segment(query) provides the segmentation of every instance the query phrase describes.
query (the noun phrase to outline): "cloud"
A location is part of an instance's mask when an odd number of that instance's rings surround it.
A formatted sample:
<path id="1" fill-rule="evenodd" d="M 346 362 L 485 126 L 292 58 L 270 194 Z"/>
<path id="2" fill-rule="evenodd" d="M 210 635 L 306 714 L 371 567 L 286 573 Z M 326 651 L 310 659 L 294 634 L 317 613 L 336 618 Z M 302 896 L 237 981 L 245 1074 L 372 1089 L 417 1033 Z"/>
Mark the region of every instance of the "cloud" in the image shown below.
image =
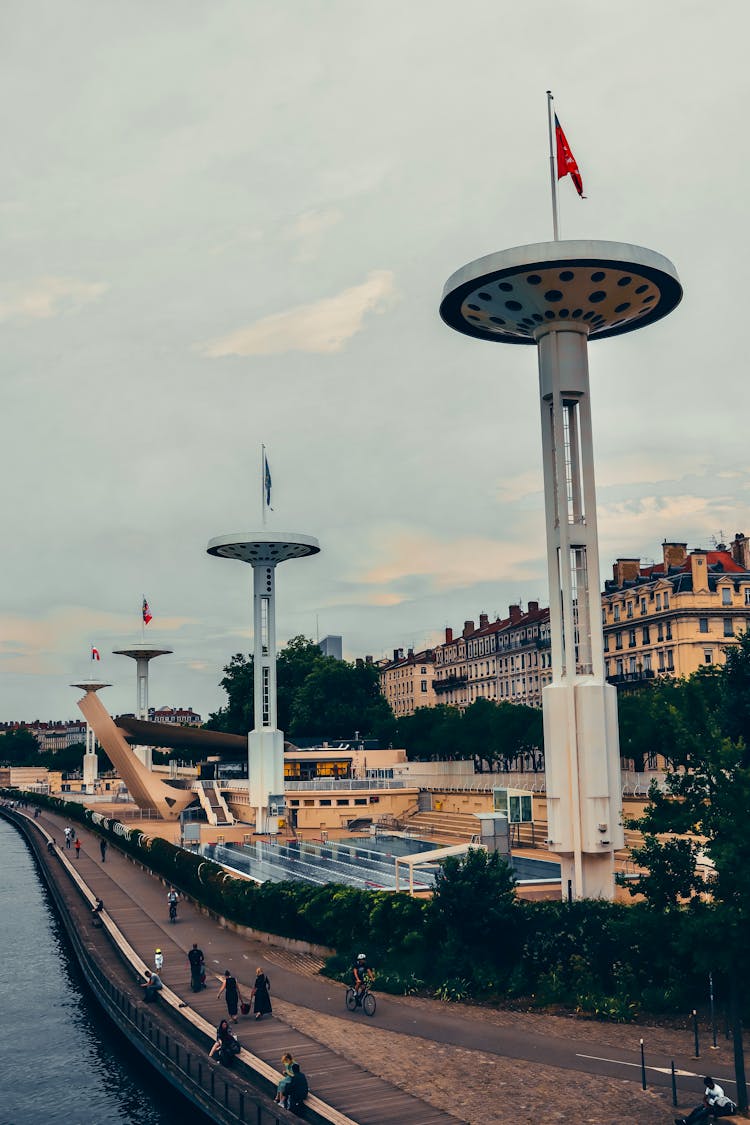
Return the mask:
<path id="1" fill-rule="evenodd" d="M 0 322 L 47 319 L 69 312 L 76 312 L 86 305 L 98 300 L 109 287 L 107 283 L 95 282 L 86 282 L 72 278 L 48 276 L 40 278 L 28 288 L 13 287 L 0 297 Z"/>
<path id="2" fill-rule="evenodd" d="M 365 314 L 372 311 L 381 312 L 394 293 L 394 275 L 390 270 L 372 270 L 363 283 L 345 290 L 334 296 L 263 318 L 250 325 L 202 347 L 203 356 L 215 358 L 233 355 L 240 356 L 280 354 L 291 351 L 322 353 L 340 352 L 348 341 L 362 329 Z"/>
<path id="3" fill-rule="evenodd" d="M 530 579 L 530 570 L 535 569 L 529 558 L 528 546 L 522 542 L 513 544 L 476 536 L 445 542 L 427 532 L 399 531 L 381 538 L 381 550 L 384 560 L 372 566 L 359 577 L 362 584 L 380 587 L 398 586 L 417 576 L 428 579 L 432 590 L 441 591 L 466 587 L 476 583 Z M 381 588 L 374 597 L 381 600 L 385 594 Z M 538 568 L 543 571 L 543 562 L 540 558 Z"/>
<path id="4" fill-rule="evenodd" d="M 318 257 L 322 247 L 324 233 L 342 219 L 342 213 L 338 209 L 330 208 L 322 210 L 313 210 L 307 211 L 298 216 L 283 232 L 283 239 L 297 243 L 297 252 L 293 261 L 303 263 L 313 261 Z"/>

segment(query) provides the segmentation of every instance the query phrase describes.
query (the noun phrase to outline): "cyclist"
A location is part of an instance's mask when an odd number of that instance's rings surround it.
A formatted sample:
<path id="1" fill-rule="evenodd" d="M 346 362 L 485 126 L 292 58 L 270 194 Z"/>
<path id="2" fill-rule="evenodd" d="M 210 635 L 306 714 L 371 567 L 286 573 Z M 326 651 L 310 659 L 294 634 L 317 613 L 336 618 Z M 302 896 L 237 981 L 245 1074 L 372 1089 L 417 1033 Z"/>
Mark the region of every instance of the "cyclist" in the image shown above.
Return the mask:
<path id="1" fill-rule="evenodd" d="M 374 970 L 367 964 L 367 958 L 365 953 L 359 953 L 355 961 L 352 966 L 353 984 L 357 999 L 357 1004 L 361 1004 L 362 995 L 368 983 L 371 983 L 374 979 Z"/>
<path id="2" fill-rule="evenodd" d="M 176 920 L 177 910 L 178 895 L 174 888 L 170 888 L 167 897 L 170 921 Z"/>

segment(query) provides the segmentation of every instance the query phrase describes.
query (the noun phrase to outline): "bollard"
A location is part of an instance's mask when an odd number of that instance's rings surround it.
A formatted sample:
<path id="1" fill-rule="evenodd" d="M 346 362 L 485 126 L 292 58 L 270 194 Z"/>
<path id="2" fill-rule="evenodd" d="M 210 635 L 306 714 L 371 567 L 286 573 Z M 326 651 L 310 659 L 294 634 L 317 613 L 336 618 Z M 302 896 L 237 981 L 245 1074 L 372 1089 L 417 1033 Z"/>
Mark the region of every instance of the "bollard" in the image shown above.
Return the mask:
<path id="1" fill-rule="evenodd" d="M 640 1040 L 641 1066 L 641 1070 L 642 1088 L 645 1092 L 647 1088 L 644 1048 L 644 1041 L 642 1037 Z"/>
<path id="2" fill-rule="evenodd" d="M 674 1061 L 672 1059 L 671 1064 L 672 1099 L 673 1107 L 677 1107 L 678 1103 L 677 1098 L 677 1088 L 675 1066 Z"/>
<path id="3" fill-rule="evenodd" d="M 710 1049 L 714 1050 L 718 1050 L 717 1041 L 717 1026 L 714 1001 L 713 976 L 712 972 L 709 972 L 709 990 L 710 1012 L 710 1017 L 712 1032 L 712 1044 Z"/>
<path id="4" fill-rule="evenodd" d="M 694 1009 L 692 1013 L 694 1035 L 695 1047 L 695 1057 L 696 1059 L 700 1058 L 697 1011 Z"/>

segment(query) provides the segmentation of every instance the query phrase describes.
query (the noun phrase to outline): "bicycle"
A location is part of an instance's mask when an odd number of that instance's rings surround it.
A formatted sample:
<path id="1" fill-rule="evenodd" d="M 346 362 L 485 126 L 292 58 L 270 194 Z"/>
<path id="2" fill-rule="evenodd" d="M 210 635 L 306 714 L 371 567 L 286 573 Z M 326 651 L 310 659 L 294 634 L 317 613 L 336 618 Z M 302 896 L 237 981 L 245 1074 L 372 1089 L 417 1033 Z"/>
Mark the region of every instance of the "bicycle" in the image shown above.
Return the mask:
<path id="1" fill-rule="evenodd" d="M 360 1006 L 367 1016 L 371 1017 L 375 1014 L 376 1006 L 376 1000 L 367 983 L 364 986 L 359 993 L 352 987 L 347 988 L 345 998 L 346 1008 L 350 1011 L 354 1011 Z"/>

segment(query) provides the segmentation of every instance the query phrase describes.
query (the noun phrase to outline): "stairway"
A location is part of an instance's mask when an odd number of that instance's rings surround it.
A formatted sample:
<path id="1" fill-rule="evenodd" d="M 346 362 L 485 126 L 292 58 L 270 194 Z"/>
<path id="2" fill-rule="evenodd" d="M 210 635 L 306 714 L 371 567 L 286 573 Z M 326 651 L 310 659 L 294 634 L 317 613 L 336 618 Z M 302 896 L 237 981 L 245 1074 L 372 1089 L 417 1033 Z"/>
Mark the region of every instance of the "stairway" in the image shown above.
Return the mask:
<path id="1" fill-rule="evenodd" d="M 480 824 L 477 818 L 472 814 L 444 812 L 418 812 L 403 821 L 403 828 L 419 836 L 432 837 L 438 837 L 458 843 L 470 843 L 473 836 L 477 836 L 480 830 Z"/>
<path id="2" fill-rule="evenodd" d="M 228 826 L 235 824 L 235 818 L 228 808 L 223 797 L 215 783 L 211 781 L 198 784 L 197 791 L 200 803 L 205 812 L 209 823 L 215 826 Z"/>

